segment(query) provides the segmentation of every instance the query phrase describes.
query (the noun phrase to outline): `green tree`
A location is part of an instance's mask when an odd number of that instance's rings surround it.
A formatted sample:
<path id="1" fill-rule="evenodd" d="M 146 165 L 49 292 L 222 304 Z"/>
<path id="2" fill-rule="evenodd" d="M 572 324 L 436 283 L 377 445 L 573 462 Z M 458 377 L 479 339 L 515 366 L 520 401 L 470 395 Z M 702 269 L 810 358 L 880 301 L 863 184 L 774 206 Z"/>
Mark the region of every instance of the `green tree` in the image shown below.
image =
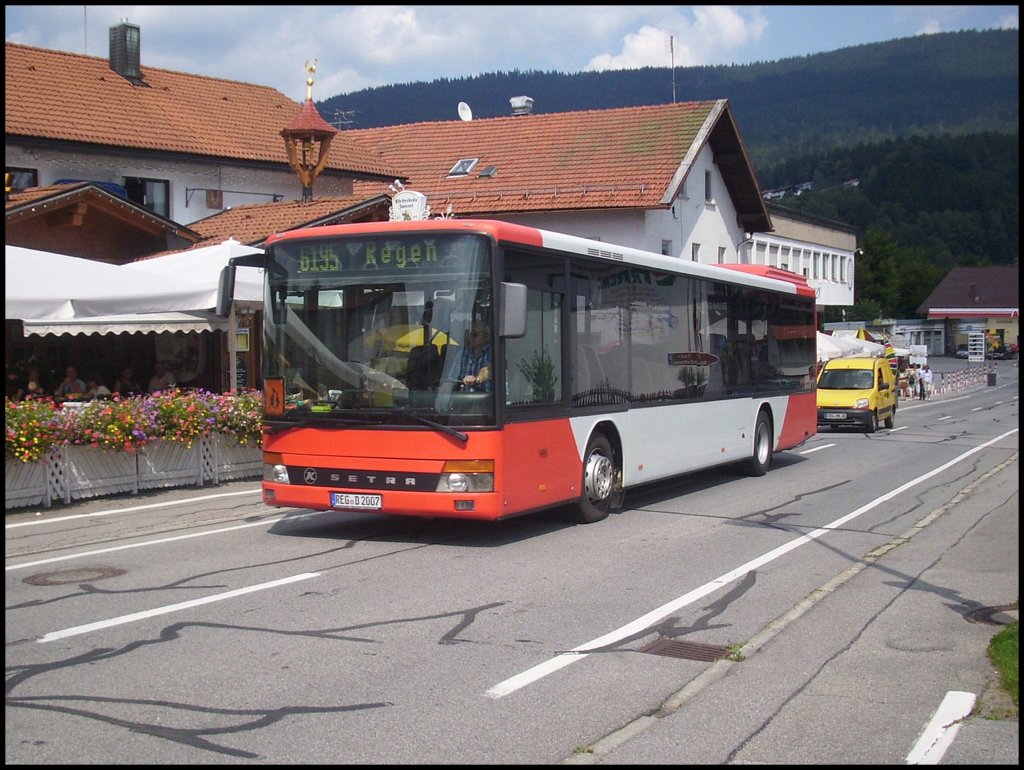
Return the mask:
<path id="1" fill-rule="evenodd" d="M 869 302 L 876 303 L 881 316 L 891 316 L 899 305 L 899 268 L 898 249 L 888 232 L 873 227 L 868 231 L 856 261 L 855 270 L 855 306 Z"/>

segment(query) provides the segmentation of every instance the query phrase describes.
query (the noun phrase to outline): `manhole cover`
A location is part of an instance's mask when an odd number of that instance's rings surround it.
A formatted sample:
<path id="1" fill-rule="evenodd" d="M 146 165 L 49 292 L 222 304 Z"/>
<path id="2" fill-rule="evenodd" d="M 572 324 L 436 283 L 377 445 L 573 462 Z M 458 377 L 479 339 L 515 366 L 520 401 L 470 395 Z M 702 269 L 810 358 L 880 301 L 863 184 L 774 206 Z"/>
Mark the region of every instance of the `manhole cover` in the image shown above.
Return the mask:
<path id="1" fill-rule="evenodd" d="M 125 574 L 126 570 L 108 567 L 91 567 L 71 570 L 43 573 L 25 578 L 23 582 L 38 586 L 48 586 L 92 582 Z"/>
<path id="2" fill-rule="evenodd" d="M 641 650 L 641 652 L 671 657 L 701 661 L 712 661 L 729 656 L 730 652 L 729 647 L 661 638 Z"/>

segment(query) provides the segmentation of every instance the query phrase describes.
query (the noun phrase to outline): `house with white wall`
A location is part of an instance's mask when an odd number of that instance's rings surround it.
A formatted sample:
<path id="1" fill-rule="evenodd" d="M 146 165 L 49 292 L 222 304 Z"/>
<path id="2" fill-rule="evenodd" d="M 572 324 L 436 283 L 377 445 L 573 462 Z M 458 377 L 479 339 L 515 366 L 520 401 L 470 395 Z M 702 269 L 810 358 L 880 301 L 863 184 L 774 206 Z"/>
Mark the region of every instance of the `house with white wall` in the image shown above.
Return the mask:
<path id="1" fill-rule="evenodd" d="M 301 197 L 301 185 L 290 165 L 282 132 L 299 114 L 302 106 L 272 88 L 144 66 L 139 27 L 125 23 L 111 28 L 110 54 L 107 58 L 5 43 L 5 167 L 8 188 L 16 191 L 63 182 L 96 182 L 168 220 L 186 225 L 237 205 L 289 200 Z M 353 180 L 392 180 L 402 173 L 342 134 L 334 136 L 327 162 L 317 182 L 320 195 L 350 195 Z"/>
<path id="2" fill-rule="evenodd" d="M 791 270 L 805 276 L 819 295 L 819 304 L 853 305 L 856 231 L 842 224 L 765 204 L 727 99 L 599 110 L 543 114 L 516 108 L 527 98 L 514 97 L 512 114 L 497 118 L 441 121 L 345 131 L 348 135 L 379 154 L 382 160 L 404 169 L 406 186 L 428 196 L 432 213 L 461 218 L 496 218 L 652 251 L 706 264 L 753 263 Z M 376 191 L 375 184 L 356 183 L 355 193 Z"/>

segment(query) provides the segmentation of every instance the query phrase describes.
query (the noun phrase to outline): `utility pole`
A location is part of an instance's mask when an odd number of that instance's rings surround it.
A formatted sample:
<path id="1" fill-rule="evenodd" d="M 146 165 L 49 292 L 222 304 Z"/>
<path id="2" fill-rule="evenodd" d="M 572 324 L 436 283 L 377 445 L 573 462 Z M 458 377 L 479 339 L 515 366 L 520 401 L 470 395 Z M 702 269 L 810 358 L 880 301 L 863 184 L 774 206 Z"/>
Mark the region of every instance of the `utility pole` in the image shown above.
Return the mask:
<path id="1" fill-rule="evenodd" d="M 676 103 L 676 86 L 675 81 L 674 58 L 674 35 L 670 35 L 670 55 L 672 75 L 672 103 Z"/>

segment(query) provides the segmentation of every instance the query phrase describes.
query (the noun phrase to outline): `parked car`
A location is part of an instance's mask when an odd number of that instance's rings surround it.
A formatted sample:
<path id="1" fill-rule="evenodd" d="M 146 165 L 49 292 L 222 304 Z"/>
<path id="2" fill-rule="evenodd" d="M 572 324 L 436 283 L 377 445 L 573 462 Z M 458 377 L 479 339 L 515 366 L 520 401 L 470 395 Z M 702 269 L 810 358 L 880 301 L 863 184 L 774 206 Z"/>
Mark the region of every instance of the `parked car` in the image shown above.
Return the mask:
<path id="1" fill-rule="evenodd" d="M 961 359 L 966 359 L 969 357 L 968 346 L 967 344 L 961 344 L 957 346 L 955 353 L 956 358 Z"/>
<path id="2" fill-rule="evenodd" d="M 837 358 L 826 361 L 819 374 L 817 382 L 817 427 L 859 427 L 869 433 L 874 433 L 882 421 L 886 428 L 892 428 L 898 403 L 896 384 L 892 369 L 885 358 Z"/>

